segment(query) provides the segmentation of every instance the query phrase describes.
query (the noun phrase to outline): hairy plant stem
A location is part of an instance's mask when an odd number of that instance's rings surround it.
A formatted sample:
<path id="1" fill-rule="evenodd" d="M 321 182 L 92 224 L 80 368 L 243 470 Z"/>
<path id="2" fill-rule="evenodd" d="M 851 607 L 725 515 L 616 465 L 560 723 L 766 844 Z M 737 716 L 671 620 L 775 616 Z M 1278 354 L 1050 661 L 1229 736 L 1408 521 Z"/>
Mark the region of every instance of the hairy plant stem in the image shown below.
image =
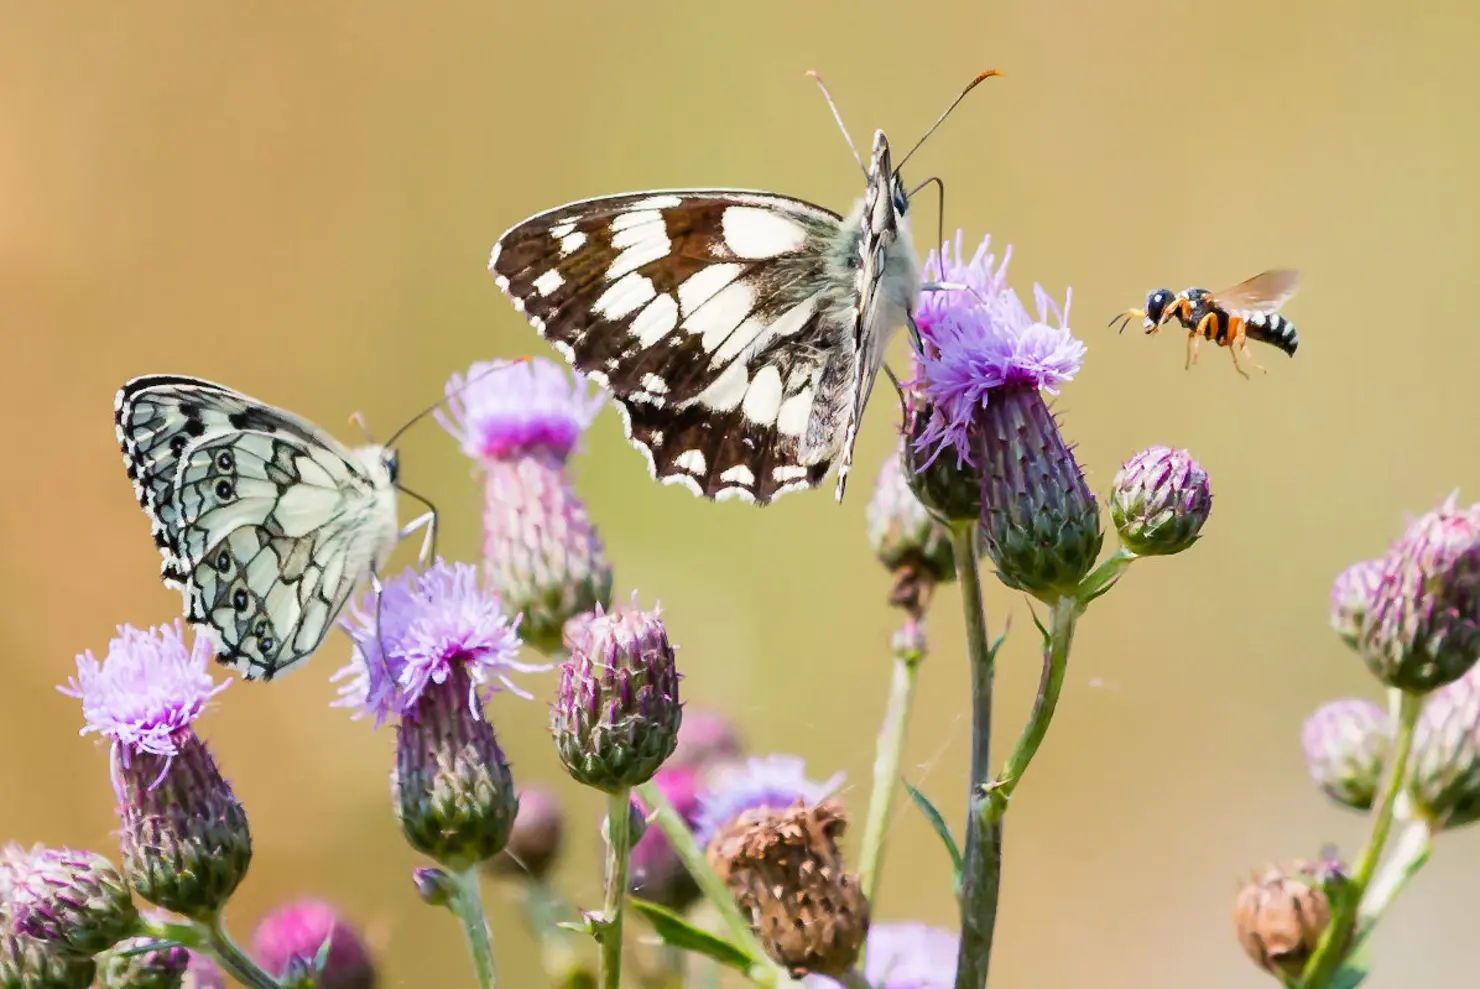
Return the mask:
<path id="1" fill-rule="evenodd" d="M 141 920 L 140 927 L 141 932 L 156 939 L 173 942 L 214 958 L 231 978 L 249 989 L 280 989 L 280 983 L 256 964 L 246 953 L 239 948 L 227 932 L 218 913 L 206 923 Z"/>
<path id="2" fill-rule="evenodd" d="M 1357 935 L 1359 944 L 1369 935 L 1396 897 L 1427 861 L 1432 850 L 1433 828 L 1430 822 L 1420 819 L 1412 819 L 1407 821 L 1397 839 L 1392 854 L 1372 880 L 1361 903 L 1358 914 Z"/>
<path id="3" fill-rule="evenodd" d="M 887 832 L 892 814 L 894 795 L 904 748 L 919 664 L 923 657 L 919 650 L 903 649 L 896 652 L 889 695 L 877 742 L 871 793 L 863 835 L 859 874 L 862 892 L 871 905 L 875 907 Z M 911 617 L 908 622 L 913 625 L 918 621 Z"/>
<path id="4" fill-rule="evenodd" d="M 1009 798 L 1021 780 L 1044 739 L 1054 715 L 1065 677 L 1068 659 L 1081 606 L 1077 597 L 1067 596 L 1059 599 L 1054 605 L 1050 619 L 1048 648 L 1045 656 L 1039 687 L 1029 719 L 1000 774 L 989 788 L 990 813 L 995 820 L 999 820 L 1006 814 Z"/>
<path id="5" fill-rule="evenodd" d="M 771 962 L 724 882 L 709 863 L 685 821 L 672 806 L 659 787 L 650 781 L 637 787 L 638 793 L 673 850 L 719 916 L 729 936 L 729 942 L 756 961 L 748 975 L 751 981 L 763 987 L 785 986 L 793 984 L 787 972 Z"/>
<path id="6" fill-rule="evenodd" d="M 953 549 L 961 591 L 971 683 L 972 730 L 967 815 L 960 896 L 960 932 L 955 989 L 983 989 L 989 968 L 1001 876 L 1001 822 L 990 817 L 990 750 L 993 684 L 993 655 L 988 639 L 980 576 L 977 522 L 952 522 Z"/>
<path id="7" fill-rule="evenodd" d="M 1115 585 L 1132 562 L 1139 558 L 1137 554 L 1123 547 L 1120 547 L 1114 552 L 1080 583 L 1078 594 L 1081 610 L 1091 601 L 1104 593 Z"/>
<path id="8" fill-rule="evenodd" d="M 1397 691 L 1398 696 L 1395 741 L 1374 815 L 1371 835 L 1361 854 L 1348 891 L 1333 906 L 1331 922 L 1322 936 L 1315 952 L 1305 967 L 1301 982 L 1303 989 L 1325 989 L 1349 950 L 1357 916 L 1357 908 L 1373 878 L 1393 822 L 1396 803 L 1404 781 L 1416 727 L 1423 700 L 1422 695 Z"/>
<path id="9" fill-rule="evenodd" d="M 448 873 L 455 893 L 447 905 L 461 923 L 471 956 L 476 979 L 480 989 L 494 989 L 497 985 L 497 975 L 489 928 L 483 908 L 477 865 L 464 871 Z"/>
<path id="10" fill-rule="evenodd" d="M 623 940 L 623 913 L 627 890 L 631 840 L 631 793 L 629 787 L 622 787 L 607 796 L 607 843 L 605 873 L 605 894 L 601 927 L 599 934 L 601 966 L 600 985 L 603 989 L 620 989 Z"/>

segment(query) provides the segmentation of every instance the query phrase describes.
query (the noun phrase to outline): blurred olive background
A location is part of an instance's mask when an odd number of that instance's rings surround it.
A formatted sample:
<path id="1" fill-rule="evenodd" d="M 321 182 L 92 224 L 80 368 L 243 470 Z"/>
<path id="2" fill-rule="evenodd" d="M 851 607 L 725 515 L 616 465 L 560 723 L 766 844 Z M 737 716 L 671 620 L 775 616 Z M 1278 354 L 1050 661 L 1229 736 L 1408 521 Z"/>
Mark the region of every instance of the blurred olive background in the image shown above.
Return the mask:
<path id="1" fill-rule="evenodd" d="M 1328 840 L 1354 855 L 1366 822 L 1326 806 L 1305 779 L 1298 742 L 1302 717 L 1328 697 L 1379 692 L 1326 626 L 1329 581 L 1348 562 L 1380 553 L 1405 521 L 1451 491 L 1480 495 L 1474 440 L 1480 145 L 1474 118 L 1480 9 L 1459 2 L 1402 6 L 1375 0 L 891 4 L 867 2 L 713 4 L 5 3 L 0 8 L 0 319 L 5 347 L 0 732 L 0 838 L 115 848 L 105 747 L 78 735 L 79 706 L 53 691 L 83 649 L 103 650 L 116 623 L 163 623 L 178 614 L 113 444 L 111 397 L 130 375 L 173 370 L 220 380 L 357 438 L 346 416 L 359 409 L 382 438 L 440 393 L 446 375 L 476 359 L 547 351 L 484 270 L 491 243 L 521 217 L 575 198 L 649 187 L 723 184 L 783 191 L 845 211 L 862 189 L 856 168 L 805 70 L 821 71 L 861 146 L 877 125 L 907 148 L 973 73 L 999 68 L 910 163 L 909 178 L 945 177 L 947 227 L 1014 246 L 1013 283 L 1075 293 L 1071 323 L 1090 346 L 1086 367 L 1056 403 L 1095 489 L 1103 493 L 1121 460 L 1153 442 L 1190 447 L 1213 476 L 1217 502 L 1205 539 L 1185 557 L 1141 563 L 1084 621 L 1059 719 L 1010 816 L 994 985 L 1022 986 L 1264 985 L 1231 936 L 1231 897 L 1251 866 L 1315 853 Z M 842 767 L 861 818 L 888 673 L 888 575 L 872 561 L 863 526 L 872 475 L 895 441 L 892 393 L 884 386 L 866 416 L 855 483 L 841 507 L 826 489 L 759 510 L 654 485 L 607 411 L 575 466 L 616 565 L 619 595 L 662 602 L 680 651 L 688 700 L 733 714 L 756 751 L 803 752 L 819 777 Z M 347 645 L 336 634 L 306 670 L 273 685 L 235 684 L 201 726 L 250 811 L 257 856 L 229 916 L 243 937 L 266 908 L 294 893 L 323 894 L 372 932 L 391 987 L 472 984 L 455 922 L 418 902 L 386 794 L 391 734 L 325 708 Z M 1107 331 L 1105 321 L 1158 285 L 1219 287 L 1281 264 L 1303 269 L 1304 289 L 1285 310 L 1302 332 L 1298 359 L 1257 348 L 1270 374 L 1243 381 L 1219 350 L 1185 373 L 1181 338 Z M 1450 834 L 1378 935 L 1375 986 L 1469 986 L 1480 955 L 1471 913 L 1480 834 Z M 966 675 L 954 588 L 938 597 L 906 770 L 955 823 L 963 813 Z M 526 679 L 538 701 L 501 696 L 490 707 L 520 779 L 558 784 L 575 832 L 560 881 L 581 905 L 596 906 L 596 798 L 565 783 L 544 730 L 554 673 Z M 907 806 L 896 821 L 877 917 L 954 924 L 945 854 Z M 471 560 L 478 548 L 477 491 L 456 445 L 429 420 L 404 437 L 404 476 L 443 508 L 445 554 Z M 1022 723 L 1039 668 L 1027 603 L 988 579 L 992 628 L 1013 622 L 1000 667 L 999 752 Z M 496 941 L 509 986 L 538 985 L 532 946 L 502 891 L 489 890 Z M 913 214 L 921 251 L 935 238 L 933 196 Z"/>

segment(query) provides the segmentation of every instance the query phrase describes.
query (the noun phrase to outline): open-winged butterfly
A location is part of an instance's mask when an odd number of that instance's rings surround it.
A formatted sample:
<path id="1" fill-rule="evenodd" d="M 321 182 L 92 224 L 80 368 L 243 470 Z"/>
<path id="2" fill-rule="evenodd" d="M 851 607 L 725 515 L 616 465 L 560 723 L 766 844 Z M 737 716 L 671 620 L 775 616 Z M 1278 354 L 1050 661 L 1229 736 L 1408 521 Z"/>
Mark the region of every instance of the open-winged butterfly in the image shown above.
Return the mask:
<path id="1" fill-rule="evenodd" d="M 574 366 L 611 391 L 632 444 L 646 454 L 653 477 L 711 499 L 736 498 L 765 505 L 786 492 L 814 487 L 838 466 L 837 498 L 842 499 L 859 423 L 893 331 L 909 322 L 920 279 L 908 226 L 909 198 L 883 132 L 876 131 L 864 194 L 847 217 L 802 200 L 764 192 L 723 189 L 654 190 L 578 201 L 529 217 L 503 234 L 492 249 L 489 271 L 530 323 Z M 997 72 L 984 73 L 971 82 L 926 136 L 975 85 Z"/>

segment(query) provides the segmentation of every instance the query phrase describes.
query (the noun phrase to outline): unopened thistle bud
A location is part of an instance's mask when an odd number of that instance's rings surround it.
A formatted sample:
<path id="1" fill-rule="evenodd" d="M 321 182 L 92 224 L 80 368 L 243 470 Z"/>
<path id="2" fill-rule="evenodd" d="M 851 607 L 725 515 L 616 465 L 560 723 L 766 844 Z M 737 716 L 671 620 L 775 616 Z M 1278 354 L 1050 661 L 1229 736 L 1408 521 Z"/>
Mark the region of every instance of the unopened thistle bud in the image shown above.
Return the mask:
<path id="1" fill-rule="evenodd" d="M 0 922 L 0 989 L 86 989 L 93 984 L 97 966 L 93 957 L 76 953 L 16 932 L 7 925 Z"/>
<path id="2" fill-rule="evenodd" d="M 966 285 L 968 289 L 922 292 L 915 317 L 925 346 L 921 367 L 929 420 L 913 445 L 970 464 L 981 473 L 982 543 L 1004 583 L 1050 602 L 1077 593 L 1078 584 L 1093 566 L 1103 540 L 1097 504 L 1041 395 L 1072 379 L 1081 364 L 1085 348 L 1067 329 L 1068 302 L 1061 308 L 1035 285 L 1038 317 L 1031 316 L 1006 281 L 1007 256 L 998 266 L 985 241 L 968 263 L 961 260 L 961 236 L 958 232 L 954 252 L 949 242 L 926 262 L 925 278 Z"/>
<path id="3" fill-rule="evenodd" d="M 134 931 L 140 921 L 124 879 L 106 858 L 86 850 L 35 848 L 28 853 L 12 845 L 4 853 L 10 888 L 7 910 L 11 926 L 18 933 L 80 955 L 95 955 L 119 942 Z"/>
<path id="4" fill-rule="evenodd" d="M 1255 964 L 1279 978 L 1286 979 L 1298 978 L 1331 920 L 1331 908 L 1328 890 L 1343 878 L 1328 867 L 1297 862 L 1289 872 L 1274 867 L 1241 890 L 1235 902 L 1234 917 L 1238 938 L 1246 953 Z"/>
<path id="5" fill-rule="evenodd" d="M 1353 698 L 1329 702 L 1318 709 L 1305 721 L 1302 732 L 1302 742 L 1307 770 L 1312 780 L 1331 800 L 1346 807 L 1366 811 L 1372 806 L 1392 740 L 1392 724 L 1385 711 L 1378 705 L 1366 700 Z"/>
<path id="6" fill-rule="evenodd" d="M 556 363 L 538 358 L 512 365 L 474 363 L 467 376 L 454 375 L 447 385 L 449 415 L 437 414 L 437 418 L 485 473 L 484 561 L 491 588 L 501 594 L 509 608 L 523 615 L 522 634 L 529 644 L 550 654 L 560 647 L 563 623 L 575 614 L 610 605 L 612 572 L 584 502 L 575 493 L 566 472 L 567 461 L 604 402 L 600 395 L 588 392 L 586 378 L 576 373 L 573 381 Z"/>
<path id="7" fill-rule="evenodd" d="M 1210 513 L 1212 498 L 1208 475 L 1188 452 L 1156 445 L 1134 456 L 1123 465 L 1113 481 L 1110 508 L 1111 517 L 1125 548 L 1139 555 L 1171 555 L 1189 548 L 1196 540 Z"/>
<path id="8" fill-rule="evenodd" d="M 954 560 L 949 530 L 923 506 L 905 478 L 903 465 L 904 447 L 902 441 L 896 452 L 884 460 L 867 511 L 869 540 L 880 562 L 894 574 L 895 583 L 889 602 L 918 616 L 925 611 L 936 584 L 955 579 Z"/>
<path id="9" fill-rule="evenodd" d="M 564 814 L 554 795 L 547 790 L 537 787 L 521 787 L 518 791 L 518 811 L 505 849 L 487 863 L 493 874 L 526 877 L 538 881 L 544 878 L 558 858 L 563 844 Z"/>
<path id="10" fill-rule="evenodd" d="M 150 950 L 139 950 L 157 942 L 149 937 L 133 937 L 120 942 L 114 949 L 98 956 L 97 989 L 182 989 L 189 962 L 189 953 L 185 948 L 177 946 L 163 946 Z"/>
<path id="11" fill-rule="evenodd" d="M 650 612 L 632 608 L 593 616 L 589 621 L 569 625 L 565 645 L 571 656 L 562 665 L 559 693 L 551 714 L 551 731 L 562 763 L 577 782 L 610 792 L 648 782 L 675 749 L 682 716 L 674 651 L 657 608 Z"/>
<path id="12" fill-rule="evenodd" d="M 1453 494 L 1438 509 L 1415 520 L 1382 561 L 1376 589 L 1361 624 L 1358 647 L 1370 670 L 1385 684 L 1411 692 L 1429 691 L 1461 678 L 1480 656 L 1480 505 L 1459 511 Z"/>
<path id="13" fill-rule="evenodd" d="M 509 678 L 511 672 L 538 672 L 549 667 L 517 662 L 520 641 L 496 594 L 481 588 L 474 567 L 437 561 L 423 573 L 408 572 L 384 584 L 378 605 L 371 597 L 342 622 L 355 644 L 352 662 L 340 674 L 352 677 L 342 692 L 343 701 L 375 716 L 378 723 L 399 714 L 392 793 L 396 814 L 409 845 L 452 870 L 462 870 L 493 857 L 505 847 L 518 808 L 510 769 L 482 707 L 488 694 L 501 687 L 524 696 Z"/>
<path id="14" fill-rule="evenodd" d="M 82 701 L 87 731 L 111 739 L 114 784 L 119 803 L 124 873 L 135 891 L 148 902 L 198 921 L 217 915 L 246 874 L 251 860 L 251 837 L 245 812 L 192 725 L 228 682 L 216 686 L 207 671 L 212 649 L 204 637 L 197 637 L 191 649 L 186 648 L 180 622 L 142 632 L 123 626 L 101 665 L 88 653 L 77 659 L 77 675 L 62 691 Z"/>
<path id="15" fill-rule="evenodd" d="M 373 989 L 377 982 L 375 968 L 362 938 L 331 906 L 318 900 L 305 899 L 277 909 L 263 919 L 254 932 L 253 955 L 260 966 L 272 976 L 291 983 L 313 973 L 321 951 L 327 942 L 328 947 L 322 970 L 310 984 L 319 989 Z"/>
<path id="16" fill-rule="evenodd" d="M 1480 819 L 1480 669 L 1434 692 L 1424 704 L 1415 732 L 1412 762 L 1408 775 L 1409 794 L 1414 814 L 1426 820 L 1436 829 L 1458 828 Z"/>
<path id="17" fill-rule="evenodd" d="M 1363 622 L 1380 582 L 1382 571 L 1382 560 L 1371 560 L 1353 564 L 1341 572 L 1333 582 L 1331 597 L 1331 625 L 1345 642 L 1354 648 L 1358 647 Z"/>

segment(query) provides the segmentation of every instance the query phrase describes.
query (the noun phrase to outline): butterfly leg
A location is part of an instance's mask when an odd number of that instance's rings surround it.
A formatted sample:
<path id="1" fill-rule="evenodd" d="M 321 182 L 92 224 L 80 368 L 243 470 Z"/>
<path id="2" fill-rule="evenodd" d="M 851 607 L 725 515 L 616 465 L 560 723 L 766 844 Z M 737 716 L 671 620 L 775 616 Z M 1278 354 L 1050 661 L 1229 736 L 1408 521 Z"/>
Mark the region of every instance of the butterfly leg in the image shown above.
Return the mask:
<path id="1" fill-rule="evenodd" d="M 407 538 L 418 530 L 426 529 L 422 545 L 418 555 L 418 562 L 421 567 L 427 566 L 433 558 L 437 525 L 437 513 L 433 510 L 425 513 L 410 522 L 398 532 L 398 541 Z"/>
<path id="2" fill-rule="evenodd" d="M 927 282 L 920 285 L 919 291 L 963 291 L 971 293 L 978 301 L 985 305 L 987 301 L 969 285 L 963 283 L 943 282 Z"/>

